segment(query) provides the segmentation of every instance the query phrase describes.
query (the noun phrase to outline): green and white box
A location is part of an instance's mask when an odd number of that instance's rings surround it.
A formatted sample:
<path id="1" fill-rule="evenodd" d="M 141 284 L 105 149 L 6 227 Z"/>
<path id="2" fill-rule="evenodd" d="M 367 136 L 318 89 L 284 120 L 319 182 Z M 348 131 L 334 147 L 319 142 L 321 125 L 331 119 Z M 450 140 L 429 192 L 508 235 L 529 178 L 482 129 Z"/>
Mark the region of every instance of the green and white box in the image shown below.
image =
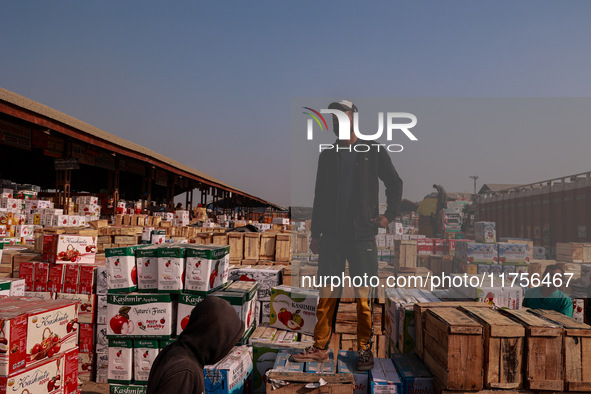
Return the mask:
<path id="1" fill-rule="evenodd" d="M 186 246 L 173 245 L 171 246 L 162 246 L 158 248 L 158 292 L 173 293 L 181 293 L 183 289 L 183 283 L 185 264 Z"/>
<path id="2" fill-rule="evenodd" d="M 157 292 L 158 288 L 158 246 L 150 246 L 136 249 L 136 264 L 137 268 L 138 290 L 142 292 Z"/>
<path id="3" fill-rule="evenodd" d="M 238 281 L 232 283 L 227 287 L 221 291 L 217 291 L 211 294 L 213 295 L 222 298 L 229 302 L 234 307 L 242 321 L 246 332 L 248 331 L 249 327 L 255 323 L 256 317 L 256 309 L 258 285 L 256 282 L 244 282 Z"/>
<path id="4" fill-rule="evenodd" d="M 134 341 L 133 357 L 134 381 L 137 384 L 147 384 L 151 368 L 159 352 L 158 340 L 139 339 Z"/>
<path id="5" fill-rule="evenodd" d="M 194 294 L 186 294 L 182 293 L 179 297 L 177 317 L 177 325 L 176 332 L 178 336 L 186 327 L 188 323 L 192 310 L 202 301 L 203 301 L 207 293 L 204 293 L 200 295 Z"/>
<path id="6" fill-rule="evenodd" d="M 107 297 L 107 336 L 110 338 L 137 338 L 160 339 L 168 339 L 175 334 L 176 324 L 176 309 L 170 294 L 156 294 L 132 293 L 130 294 L 109 294 Z"/>
<path id="7" fill-rule="evenodd" d="M 108 291 L 112 293 L 115 292 L 120 292 L 129 293 L 137 290 L 137 276 L 135 252 L 138 246 L 131 246 L 129 247 L 109 248 L 105 250 L 108 285 Z"/>
<path id="8" fill-rule="evenodd" d="M 186 292 L 195 292 L 209 291 L 219 287 L 228 281 L 229 253 L 229 246 L 225 245 L 201 245 L 195 246 L 191 245 L 187 249 L 185 273 L 185 288 Z"/>
<path id="9" fill-rule="evenodd" d="M 130 384 L 133 382 L 133 341 L 124 339 L 114 339 L 109 341 L 109 348 L 108 379 L 109 383 Z"/>

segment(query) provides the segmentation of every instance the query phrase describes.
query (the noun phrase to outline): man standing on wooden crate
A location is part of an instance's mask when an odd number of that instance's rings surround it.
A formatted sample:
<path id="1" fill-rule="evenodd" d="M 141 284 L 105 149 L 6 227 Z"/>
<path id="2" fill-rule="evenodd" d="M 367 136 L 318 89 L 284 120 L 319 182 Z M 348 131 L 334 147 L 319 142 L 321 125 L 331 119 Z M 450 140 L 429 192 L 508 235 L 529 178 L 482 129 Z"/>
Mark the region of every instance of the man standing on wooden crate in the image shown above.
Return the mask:
<path id="1" fill-rule="evenodd" d="M 385 148 L 380 149 L 377 141 L 365 141 L 364 149 L 354 149 L 359 140 L 353 131 L 355 114 L 359 111 L 352 102 L 344 100 L 329 104 L 329 109 L 342 111 L 348 116 L 350 125 L 349 140 L 336 140 L 333 149 L 324 149 L 319 157 L 311 228 L 311 252 L 319 254 L 318 269 L 318 278 L 343 277 L 348 261 L 350 278 L 377 276 L 378 261 L 375 237 L 379 227 L 386 228 L 390 221 L 394 220 L 399 210 L 402 194 L 402 181 L 395 169 Z M 333 288 L 326 281 L 320 289 L 320 298 L 317 310 L 317 321 L 314 333 L 315 345 L 291 357 L 293 362 L 315 361 L 322 362 L 328 360 L 327 348 L 335 326 L 338 307 L 343 287 Z M 372 352 L 373 321 L 372 292 L 368 284 L 363 287 L 354 287 L 357 309 L 357 336 L 359 353 L 358 370 L 371 370 L 374 364 Z M 387 208 L 384 215 L 379 215 L 379 179 L 384 183 L 387 200 Z M 338 117 L 333 114 L 334 134 L 339 135 Z M 372 147 L 365 152 L 367 146 Z"/>
<path id="2" fill-rule="evenodd" d="M 573 303 L 570 297 L 559 289 L 560 285 L 566 280 L 563 269 L 558 265 L 549 265 L 545 270 L 541 278 L 539 278 L 541 285 L 527 290 L 524 296 L 523 306 L 533 309 L 553 310 L 563 314 L 569 317 L 573 317 Z M 561 283 L 556 287 L 559 278 Z"/>

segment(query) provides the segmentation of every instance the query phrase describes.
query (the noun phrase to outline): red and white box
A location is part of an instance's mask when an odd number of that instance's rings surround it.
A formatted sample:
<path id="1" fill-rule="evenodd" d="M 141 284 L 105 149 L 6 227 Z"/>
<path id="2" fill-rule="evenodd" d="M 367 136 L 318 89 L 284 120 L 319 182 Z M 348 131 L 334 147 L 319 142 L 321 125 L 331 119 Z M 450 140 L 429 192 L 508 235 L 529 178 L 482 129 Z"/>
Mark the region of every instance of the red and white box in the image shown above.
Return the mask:
<path id="1" fill-rule="evenodd" d="M 79 351 L 82 353 L 94 353 L 94 324 L 79 323 Z"/>
<path id="2" fill-rule="evenodd" d="M 64 264 L 64 274 L 63 293 L 74 294 L 78 293 L 79 280 L 80 266 L 73 264 Z"/>
<path id="3" fill-rule="evenodd" d="M 93 374 L 93 353 L 79 353 L 78 368 L 78 377 L 80 381 L 85 382 L 90 381 Z"/>
<path id="4" fill-rule="evenodd" d="M 27 316 L 25 312 L 16 311 L 0 312 L 0 321 L 2 321 L 2 339 L 0 339 L 0 376 L 8 376 L 16 371 L 25 367 L 26 361 L 26 344 L 27 322 Z"/>
<path id="5" fill-rule="evenodd" d="M 57 264 L 50 267 L 49 272 L 49 279 L 47 289 L 50 292 L 58 293 L 63 291 L 64 276 L 65 270 L 66 265 L 62 264 Z"/>
<path id="6" fill-rule="evenodd" d="M 30 307 L 27 311 L 27 318 L 28 316 L 26 345 L 27 357 L 27 366 L 41 362 L 58 354 L 77 347 L 77 303 L 68 301 L 57 301 L 41 301 L 37 303 L 37 307 Z"/>
<path id="7" fill-rule="evenodd" d="M 79 271 L 80 269 L 79 280 L 78 293 L 83 294 L 89 295 L 94 293 L 94 289 L 97 266 L 80 266 Z"/>
<path id="8" fill-rule="evenodd" d="M 441 239 L 433 239 L 433 247 L 434 255 L 443 256 L 445 251 L 445 240 Z"/>
<path id="9" fill-rule="evenodd" d="M 25 291 L 33 291 L 34 274 L 35 268 L 35 262 L 21 262 L 19 268 L 19 278 L 24 279 L 25 281 Z"/>
<path id="10" fill-rule="evenodd" d="M 34 275 L 33 287 L 33 291 L 38 292 L 44 292 L 48 291 L 47 289 L 49 278 L 49 272 L 50 264 L 41 262 L 35 262 Z"/>
<path id="11" fill-rule="evenodd" d="M 59 300 L 67 300 L 78 303 L 77 308 L 77 322 L 91 324 L 95 323 L 95 318 L 96 296 L 93 294 L 89 295 L 79 294 L 75 294 L 59 293 L 55 296 Z"/>
<path id="12" fill-rule="evenodd" d="M 33 366 L 18 371 L 7 377 L 0 377 L 0 393 L 4 394 L 9 392 L 14 393 L 16 392 L 34 394 L 38 393 L 49 394 L 69 394 L 77 391 L 77 368 L 73 370 L 73 360 L 78 360 L 78 353 L 77 348 L 75 348 L 61 355 L 47 359 Z"/>
<path id="13" fill-rule="evenodd" d="M 420 255 L 430 255 L 434 253 L 434 248 L 433 239 L 427 238 L 423 238 L 425 239 L 418 239 L 417 242 L 417 254 Z"/>
<path id="14" fill-rule="evenodd" d="M 83 236 L 62 234 L 60 235 L 53 235 L 50 252 L 48 256 L 48 261 L 52 263 L 67 263 L 90 264 L 95 264 L 96 248 L 96 238 L 91 236 Z"/>

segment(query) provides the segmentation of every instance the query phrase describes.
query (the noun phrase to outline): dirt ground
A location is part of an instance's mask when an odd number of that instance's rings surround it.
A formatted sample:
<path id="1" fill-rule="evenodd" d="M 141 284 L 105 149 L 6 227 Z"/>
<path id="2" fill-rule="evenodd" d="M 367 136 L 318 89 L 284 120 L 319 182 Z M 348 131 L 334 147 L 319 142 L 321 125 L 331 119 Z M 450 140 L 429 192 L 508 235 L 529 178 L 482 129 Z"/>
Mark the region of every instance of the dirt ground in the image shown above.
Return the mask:
<path id="1" fill-rule="evenodd" d="M 108 394 L 109 392 L 109 385 L 107 384 L 100 384 L 92 382 L 88 382 L 84 384 L 83 385 L 81 389 L 83 394 Z"/>

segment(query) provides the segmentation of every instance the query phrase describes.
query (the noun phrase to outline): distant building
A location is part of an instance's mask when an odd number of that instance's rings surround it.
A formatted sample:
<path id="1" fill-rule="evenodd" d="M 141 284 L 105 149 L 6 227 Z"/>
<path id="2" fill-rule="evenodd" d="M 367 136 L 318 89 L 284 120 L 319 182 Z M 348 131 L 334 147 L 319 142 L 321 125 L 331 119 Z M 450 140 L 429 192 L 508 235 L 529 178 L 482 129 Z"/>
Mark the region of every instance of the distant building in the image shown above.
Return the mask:
<path id="1" fill-rule="evenodd" d="M 515 188 L 521 186 L 521 184 L 492 184 L 488 183 L 490 184 L 484 184 L 481 188 L 478 194 L 484 194 L 493 193 L 501 191 L 508 189 Z"/>

